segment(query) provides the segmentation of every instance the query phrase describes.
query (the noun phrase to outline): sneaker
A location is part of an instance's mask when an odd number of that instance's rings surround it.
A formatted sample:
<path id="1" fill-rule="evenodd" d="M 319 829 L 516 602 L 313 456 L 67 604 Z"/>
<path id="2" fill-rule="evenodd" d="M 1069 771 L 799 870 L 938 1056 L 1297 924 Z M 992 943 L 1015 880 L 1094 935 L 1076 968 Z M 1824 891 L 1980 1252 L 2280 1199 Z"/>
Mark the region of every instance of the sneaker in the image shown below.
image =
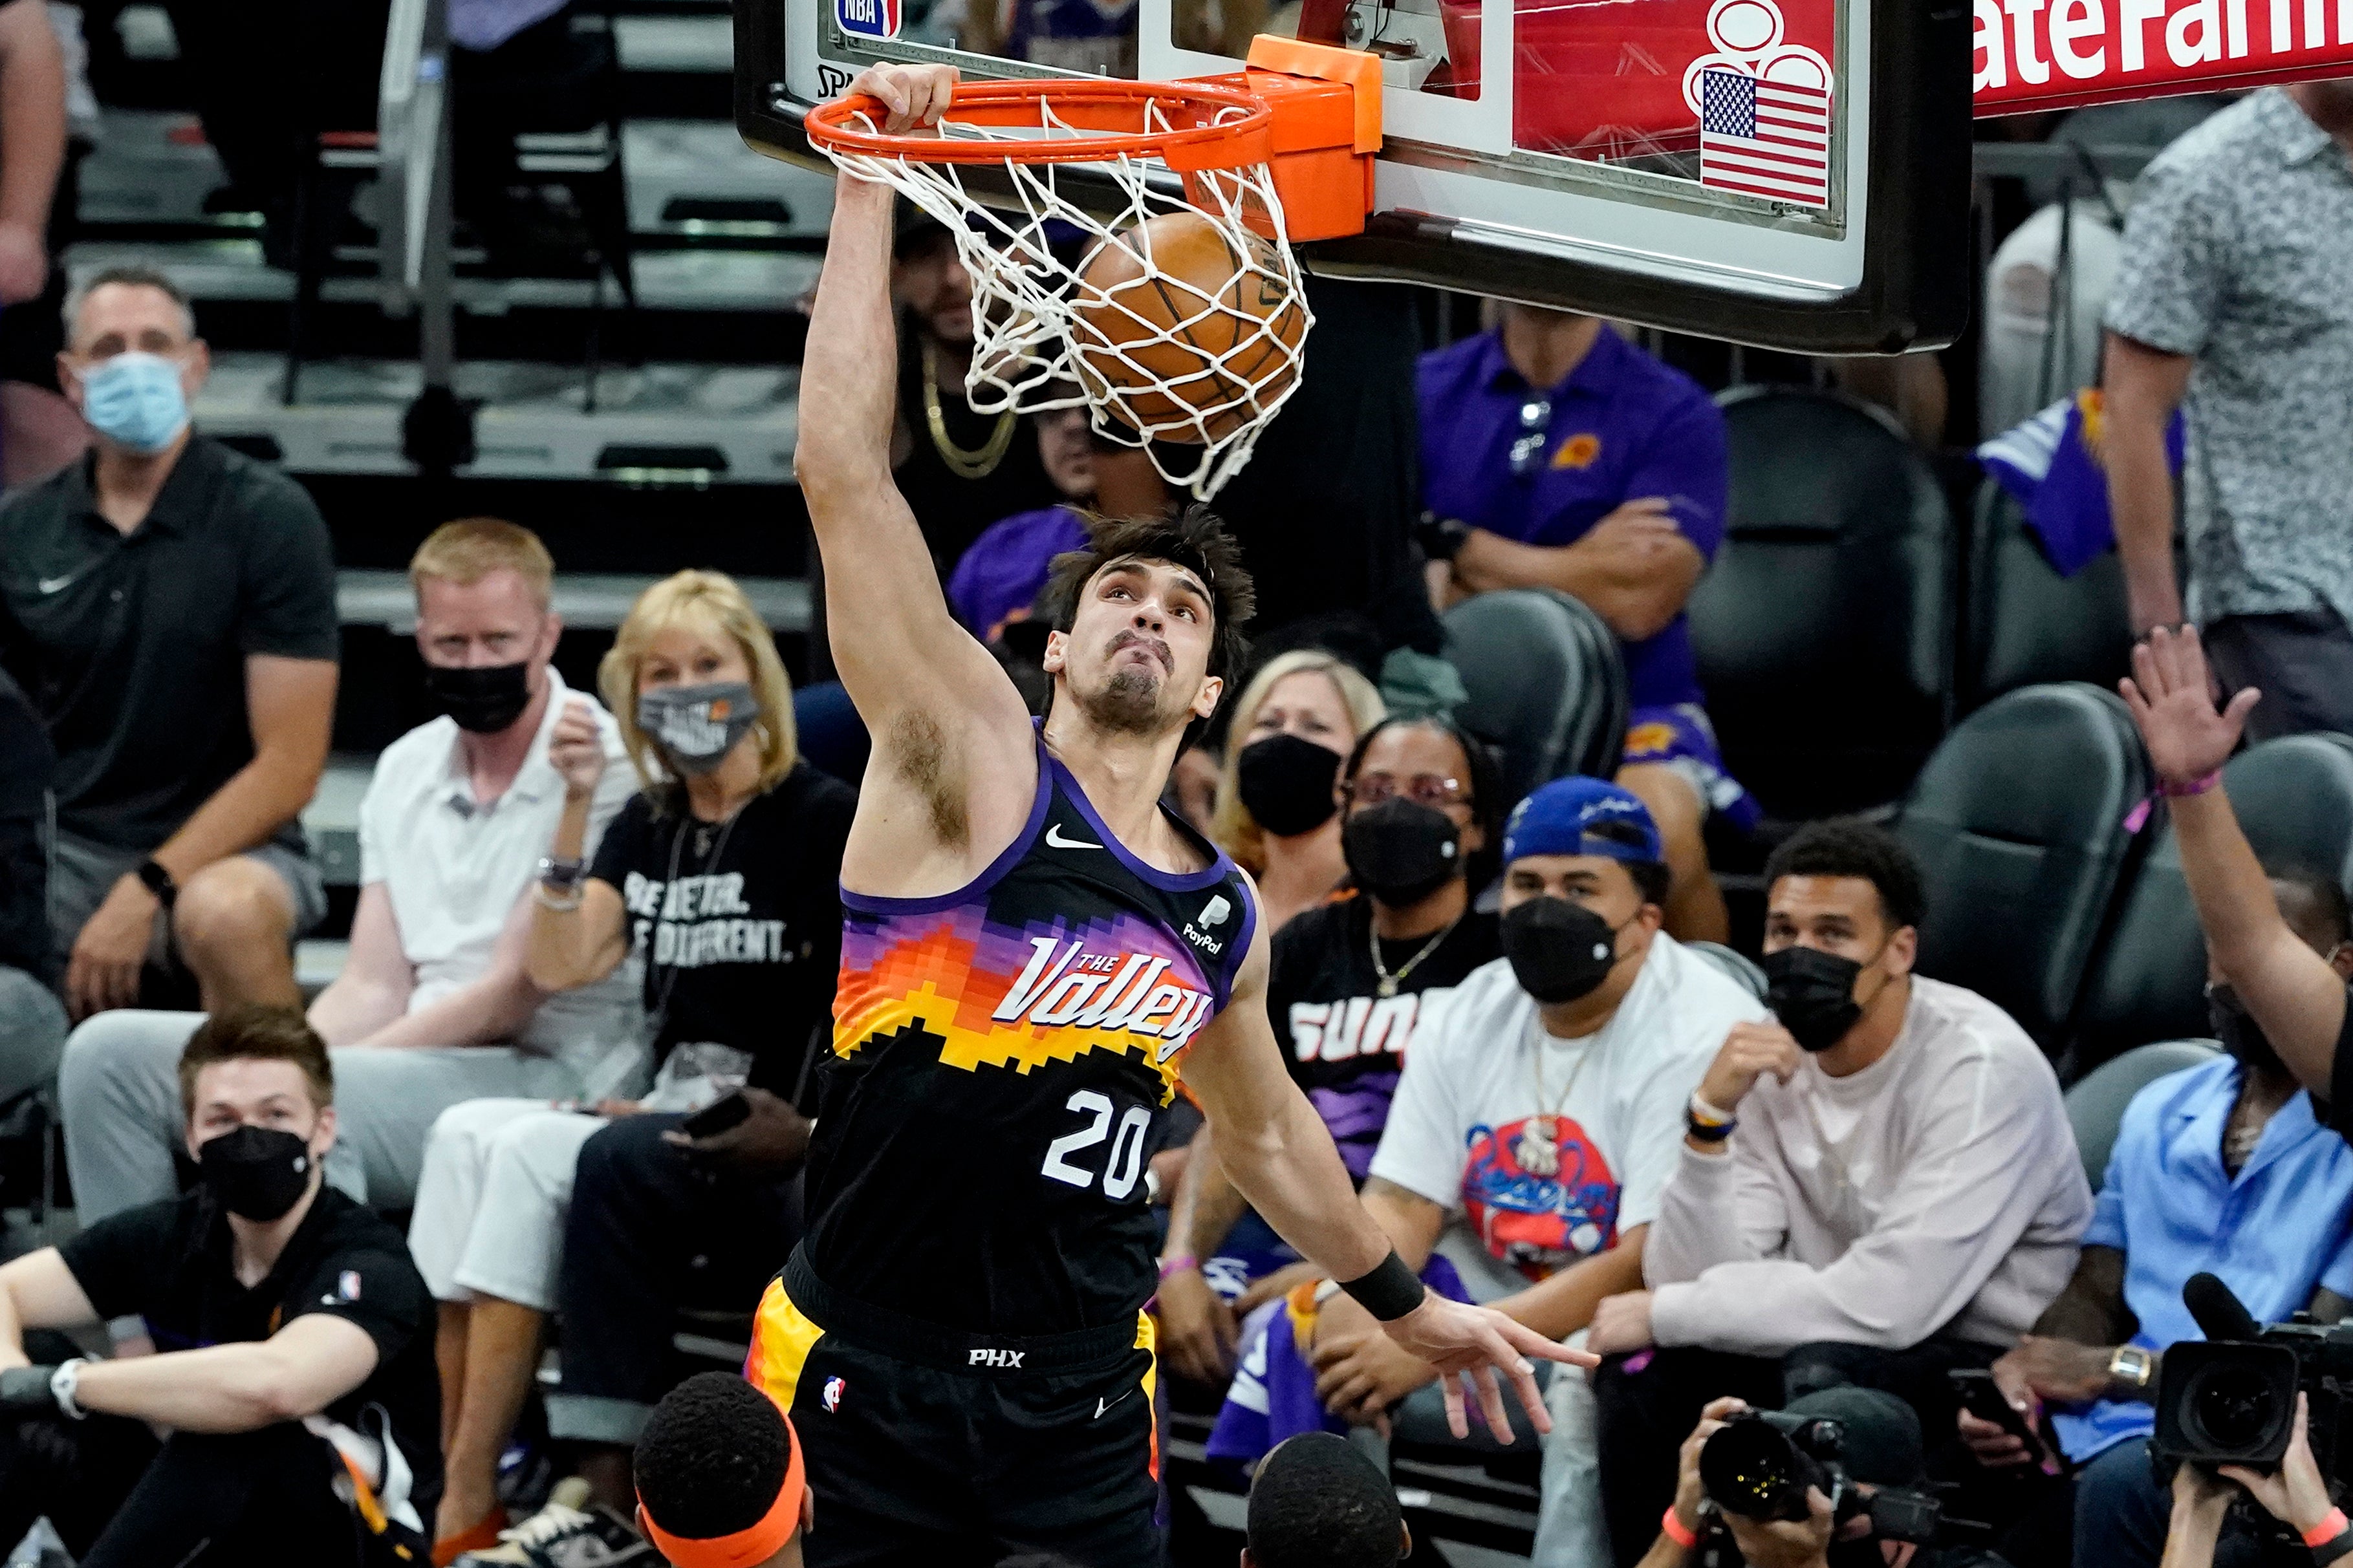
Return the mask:
<path id="1" fill-rule="evenodd" d="M 533 1517 L 501 1532 L 500 1546 L 460 1557 L 456 1568 L 657 1568 L 662 1559 L 623 1517 L 603 1505 L 588 1506 L 589 1489 L 585 1481 L 574 1477 L 557 1484 L 547 1505 Z"/>

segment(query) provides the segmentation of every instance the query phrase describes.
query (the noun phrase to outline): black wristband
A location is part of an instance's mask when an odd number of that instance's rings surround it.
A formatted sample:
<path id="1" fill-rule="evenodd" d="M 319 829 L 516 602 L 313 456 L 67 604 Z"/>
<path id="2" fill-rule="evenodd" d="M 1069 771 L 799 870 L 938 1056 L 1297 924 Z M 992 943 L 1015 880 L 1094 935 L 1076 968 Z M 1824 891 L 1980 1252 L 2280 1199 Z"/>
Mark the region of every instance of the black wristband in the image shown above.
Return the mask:
<path id="1" fill-rule="evenodd" d="M 1687 1111 L 1686 1119 L 1687 1135 L 1695 1142 L 1713 1144 L 1726 1141 L 1732 1135 L 1737 1121 L 1716 1123 L 1704 1122 Z"/>
<path id="2" fill-rule="evenodd" d="M 2325 1568 L 2353 1552 L 2353 1530 L 2348 1530 L 2319 1547 L 2310 1549 L 2315 1568 Z"/>
<path id="3" fill-rule="evenodd" d="M 1470 525 L 1457 519 L 1440 517 L 1431 511 L 1424 511 L 1412 531 L 1426 557 L 1433 562 L 1451 562 L 1462 547 L 1471 531 Z"/>
<path id="4" fill-rule="evenodd" d="M 1427 1293 L 1426 1287 L 1392 1247 L 1385 1260 L 1366 1275 L 1341 1284 L 1341 1288 L 1377 1319 L 1385 1322 L 1402 1318 L 1420 1306 Z"/>
<path id="5" fill-rule="evenodd" d="M 159 901 L 166 912 L 174 909 L 179 889 L 167 869 L 151 858 L 142 861 L 135 869 L 135 876 Z"/>

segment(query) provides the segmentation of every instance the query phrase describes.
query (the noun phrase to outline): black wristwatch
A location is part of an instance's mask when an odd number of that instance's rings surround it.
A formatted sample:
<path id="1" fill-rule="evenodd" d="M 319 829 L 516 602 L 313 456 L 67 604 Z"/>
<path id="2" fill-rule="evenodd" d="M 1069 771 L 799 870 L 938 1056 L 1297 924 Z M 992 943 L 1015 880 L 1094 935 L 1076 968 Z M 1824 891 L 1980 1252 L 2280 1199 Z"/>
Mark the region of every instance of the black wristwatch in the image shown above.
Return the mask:
<path id="1" fill-rule="evenodd" d="M 168 870 L 152 858 L 142 861 L 135 869 L 134 875 L 147 889 L 156 897 L 164 910 L 169 911 L 174 908 L 179 889 L 175 881 Z"/>
<path id="2" fill-rule="evenodd" d="M 1425 510 L 1415 526 L 1413 534 L 1428 560 L 1451 563 L 1460 552 L 1472 531 L 1471 525 L 1458 519 L 1441 517 L 1432 511 Z"/>

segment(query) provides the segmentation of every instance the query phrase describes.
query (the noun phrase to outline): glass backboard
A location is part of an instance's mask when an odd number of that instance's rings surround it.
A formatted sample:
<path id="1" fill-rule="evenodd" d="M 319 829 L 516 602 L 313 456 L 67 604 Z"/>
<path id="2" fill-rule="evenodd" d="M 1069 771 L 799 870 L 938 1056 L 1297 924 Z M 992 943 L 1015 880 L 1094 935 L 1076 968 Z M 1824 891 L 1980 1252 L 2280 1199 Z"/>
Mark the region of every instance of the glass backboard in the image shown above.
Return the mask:
<path id="1" fill-rule="evenodd" d="M 800 132 L 800 115 L 876 60 L 944 59 L 983 77 L 1099 75 L 1161 79 L 1237 70 L 1253 36 L 1266 32 L 1369 52 L 1382 60 L 1384 138 L 1366 233 L 1299 247 L 1304 264 L 1324 275 L 1408 280 L 1575 310 L 1764 346 L 1821 353 L 1886 353 L 1947 342 L 1963 326 L 1968 296 L 1969 15 L 1956 0 L 737 0 L 736 119 L 747 142 L 773 155 L 824 166 Z"/>

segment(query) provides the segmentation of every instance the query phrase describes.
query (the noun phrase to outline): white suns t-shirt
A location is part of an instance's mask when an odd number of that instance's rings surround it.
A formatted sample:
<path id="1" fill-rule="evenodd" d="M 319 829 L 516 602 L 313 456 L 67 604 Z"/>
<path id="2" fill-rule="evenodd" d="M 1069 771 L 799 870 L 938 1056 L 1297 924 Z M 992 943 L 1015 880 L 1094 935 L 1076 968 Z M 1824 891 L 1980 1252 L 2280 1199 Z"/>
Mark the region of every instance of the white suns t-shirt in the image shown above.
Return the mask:
<path id="1" fill-rule="evenodd" d="M 1417 1032 L 1370 1173 L 1443 1207 L 1449 1221 L 1439 1245 L 1478 1301 L 1498 1300 L 1614 1245 L 1623 1233 L 1655 1219 L 1662 1188 L 1675 1166 L 1690 1096 L 1735 1023 L 1767 1016 L 1764 1005 L 1715 966 L 1661 932 L 1654 936 L 1641 973 L 1609 1021 L 1590 1036 L 1567 1040 L 1544 1033 L 1533 1001 L 1501 958 L 1476 970 L 1458 987 L 1439 1027 Z M 1553 1116 L 1553 1157 L 1524 1163 L 1521 1142 L 1534 1122 Z"/>

